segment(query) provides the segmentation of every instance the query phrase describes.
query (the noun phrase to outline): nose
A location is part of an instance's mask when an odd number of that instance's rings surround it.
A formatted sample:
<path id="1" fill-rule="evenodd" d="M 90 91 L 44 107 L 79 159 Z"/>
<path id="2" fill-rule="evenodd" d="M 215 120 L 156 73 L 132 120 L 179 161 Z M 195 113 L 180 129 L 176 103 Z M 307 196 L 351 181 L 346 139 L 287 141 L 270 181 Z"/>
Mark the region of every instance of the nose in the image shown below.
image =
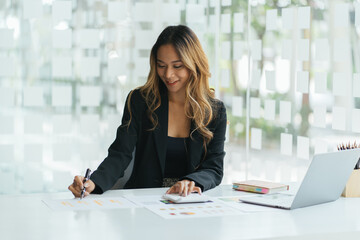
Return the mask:
<path id="1" fill-rule="evenodd" d="M 170 79 L 173 75 L 173 70 L 169 67 L 167 67 L 164 72 L 164 76 L 166 79 Z"/>

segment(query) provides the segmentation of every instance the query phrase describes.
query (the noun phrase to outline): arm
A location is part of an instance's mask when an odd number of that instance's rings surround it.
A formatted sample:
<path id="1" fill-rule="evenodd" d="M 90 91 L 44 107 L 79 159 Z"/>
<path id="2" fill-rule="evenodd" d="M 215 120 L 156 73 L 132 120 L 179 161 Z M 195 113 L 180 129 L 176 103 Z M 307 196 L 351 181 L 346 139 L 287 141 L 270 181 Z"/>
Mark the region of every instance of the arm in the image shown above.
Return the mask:
<path id="1" fill-rule="evenodd" d="M 102 193 L 111 188 L 119 178 L 123 176 L 125 170 L 131 161 L 132 159 L 132 154 L 137 141 L 138 133 L 142 111 L 139 109 L 142 105 L 142 96 L 138 90 L 134 90 L 132 96 L 130 97 L 131 92 L 127 98 L 124 109 L 122 121 L 121 125 L 118 127 L 115 141 L 111 145 L 108 150 L 108 155 L 100 165 L 96 171 L 91 176 L 91 180 L 95 183 L 96 187 L 94 193 Z M 126 124 L 130 121 L 130 113 L 128 107 L 128 102 L 130 99 L 131 117 L 130 125 Z"/>

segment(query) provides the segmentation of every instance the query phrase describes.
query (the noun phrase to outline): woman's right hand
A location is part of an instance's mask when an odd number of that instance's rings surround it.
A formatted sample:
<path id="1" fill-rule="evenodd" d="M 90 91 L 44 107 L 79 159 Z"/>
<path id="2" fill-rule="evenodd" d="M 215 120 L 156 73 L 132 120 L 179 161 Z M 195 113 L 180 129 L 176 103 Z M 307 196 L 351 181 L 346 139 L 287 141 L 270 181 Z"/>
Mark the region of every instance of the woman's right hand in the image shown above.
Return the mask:
<path id="1" fill-rule="evenodd" d="M 83 183 L 84 177 L 82 176 L 75 176 L 73 182 L 68 188 L 73 194 L 75 197 L 81 197 L 81 192 L 84 186 L 85 186 L 85 192 L 84 196 L 88 196 L 95 188 L 95 183 L 91 180 L 90 179 Z"/>

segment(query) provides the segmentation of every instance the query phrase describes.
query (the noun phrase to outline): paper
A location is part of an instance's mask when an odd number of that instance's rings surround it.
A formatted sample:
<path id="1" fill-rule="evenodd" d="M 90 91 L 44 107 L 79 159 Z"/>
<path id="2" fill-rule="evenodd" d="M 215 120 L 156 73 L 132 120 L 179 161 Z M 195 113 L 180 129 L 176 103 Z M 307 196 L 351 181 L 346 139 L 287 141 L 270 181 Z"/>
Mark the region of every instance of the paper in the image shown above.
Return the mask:
<path id="1" fill-rule="evenodd" d="M 71 133 L 72 129 L 72 120 L 71 115 L 67 114 L 62 114 L 64 115 L 54 115 L 52 118 L 53 134 L 66 134 Z"/>
<path id="2" fill-rule="evenodd" d="M 85 57 L 80 60 L 80 73 L 82 77 L 99 77 L 100 75 L 100 61 L 99 57 Z"/>
<path id="3" fill-rule="evenodd" d="M 262 41 L 260 40 L 253 40 L 251 43 L 251 56 L 253 60 L 261 60 L 262 58 Z"/>
<path id="4" fill-rule="evenodd" d="M 0 134 L 14 134 L 14 117 L 10 116 L 0 116 Z"/>
<path id="5" fill-rule="evenodd" d="M 222 59 L 226 60 L 230 60 L 230 43 L 229 41 L 225 41 L 221 43 L 221 51 Z"/>
<path id="6" fill-rule="evenodd" d="M 275 121 L 275 100 L 273 100 L 267 99 L 266 101 L 265 99 L 265 104 L 264 108 L 265 112 L 264 119 L 273 121 L 274 119 Z"/>
<path id="7" fill-rule="evenodd" d="M 66 49 L 71 49 L 72 47 L 72 31 L 71 29 L 68 29 L 64 30 L 53 30 L 52 39 L 52 46 L 53 48 Z"/>
<path id="8" fill-rule="evenodd" d="M 300 7 L 298 8 L 298 12 L 297 17 L 298 15 L 298 21 L 297 21 L 299 29 L 309 29 L 310 27 L 310 12 L 311 10 L 309 6 L 305 7 Z"/>
<path id="9" fill-rule="evenodd" d="M 3 163 L 9 163 L 13 164 L 14 162 L 14 145 L 12 144 L 1 144 L 0 147 L 0 157 L 1 155 L 0 162 Z"/>
<path id="10" fill-rule="evenodd" d="M 234 20 L 232 21 L 234 21 L 233 25 L 234 23 L 234 27 L 233 31 L 236 33 L 239 33 L 244 31 L 244 14 L 242 13 L 234 13 Z"/>
<path id="11" fill-rule="evenodd" d="M 43 159 L 43 145 L 41 144 L 25 144 L 24 147 L 24 161 L 27 163 L 35 162 L 42 163 Z"/>
<path id="12" fill-rule="evenodd" d="M 322 105 L 323 106 L 318 106 L 314 107 L 313 113 L 314 117 L 314 124 L 313 124 L 315 127 L 326 128 L 326 106 Z"/>
<path id="13" fill-rule="evenodd" d="M 309 72 L 302 71 L 298 71 L 297 74 L 297 82 L 296 86 L 297 92 L 304 93 L 309 93 Z"/>
<path id="14" fill-rule="evenodd" d="M 80 48 L 87 49 L 95 49 L 99 48 L 100 44 L 100 30 L 96 29 L 82 29 L 78 30 L 78 41 Z"/>
<path id="15" fill-rule="evenodd" d="M 161 11 L 162 21 L 165 22 L 173 24 L 179 24 L 181 21 L 181 11 L 180 4 L 176 3 L 162 3 L 161 5 L 162 9 Z"/>
<path id="16" fill-rule="evenodd" d="M 283 29 L 292 30 L 293 28 L 294 12 L 294 8 L 282 8 L 282 27 Z"/>
<path id="17" fill-rule="evenodd" d="M 54 1 L 52 4 L 52 15 L 53 23 L 56 23 L 65 20 L 71 20 L 72 18 L 72 2 L 70 1 Z"/>
<path id="18" fill-rule="evenodd" d="M 28 115 L 24 117 L 24 133 L 27 134 L 43 134 L 43 120 L 44 122 L 43 116 L 37 115 Z"/>
<path id="19" fill-rule="evenodd" d="M 218 201 L 222 202 L 225 204 L 230 206 L 231 207 L 241 211 L 242 212 L 249 212 L 247 213 L 256 212 L 266 212 L 283 211 L 280 209 L 278 209 L 270 207 L 263 206 L 241 202 L 237 196 L 227 196 L 223 197 L 217 197 Z"/>
<path id="20" fill-rule="evenodd" d="M 232 99 L 232 112 L 233 116 L 240 117 L 244 116 L 243 115 L 243 98 L 240 96 L 233 96 Z"/>
<path id="21" fill-rule="evenodd" d="M 233 47 L 233 58 L 234 60 L 238 60 L 242 58 L 245 46 L 245 43 L 242 41 L 234 41 L 233 44 L 234 44 Z"/>
<path id="22" fill-rule="evenodd" d="M 205 10 L 204 6 L 197 4 L 186 4 L 186 23 L 204 23 L 205 21 Z"/>
<path id="23" fill-rule="evenodd" d="M 334 73 L 333 74 L 333 95 L 336 96 L 345 96 L 349 95 L 350 91 L 349 90 L 350 79 L 347 73 L 344 73 L 336 72 Z"/>
<path id="24" fill-rule="evenodd" d="M 346 129 L 346 112 L 345 108 L 341 107 L 333 107 L 332 118 L 332 129 L 337 130 L 341 130 L 345 131 Z"/>
<path id="25" fill-rule="evenodd" d="M 94 107 L 98 107 L 100 105 L 101 97 L 101 88 L 97 86 L 83 86 L 81 87 L 80 88 L 80 106 Z"/>
<path id="26" fill-rule="evenodd" d="M 152 22 L 156 17 L 156 15 L 155 15 L 157 11 L 156 9 L 156 5 L 152 3 L 145 3 L 137 2 L 136 4 L 135 2 L 134 16 L 134 20 L 137 22 Z"/>
<path id="27" fill-rule="evenodd" d="M 79 198 L 69 199 L 44 199 L 43 201 L 48 207 L 54 211 L 65 211 L 92 210 L 111 209 L 130 208 L 134 208 L 138 206 L 126 199 L 122 197 L 104 197 L 98 198 L 89 196 L 80 200 Z"/>
<path id="28" fill-rule="evenodd" d="M 261 150 L 262 148 L 262 130 L 257 128 L 251 128 L 251 148 L 254 149 Z"/>
<path id="29" fill-rule="evenodd" d="M 73 145 L 74 144 L 68 143 L 57 143 L 52 146 L 53 154 L 53 161 L 57 161 L 62 162 L 60 161 L 67 162 L 71 162 L 72 158 L 73 150 L 72 151 Z"/>
<path id="30" fill-rule="evenodd" d="M 349 25 L 349 5 L 346 3 L 336 3 L 334 9 L 334 22 L 333 22 L 335 27 L 348 27 Z"/>
<path id="31" fill-rule="evenodd" d="M 287 39 L 283 39 L 282 42 L 282 59 L 284 59 L 291 60 L 292 58 L 292 45 L 293 45 L 291 40 Z"/>
<path id="32" fill-rule="evenodd" d="M 14 77 L 15 75 L 15 70 L 14 65 L 15 67 L 15 61 L 10 57 L 8 57 L 0 56 L 0 77 Z"/>
<path id="33" fill-rule="evenodd" d="M 80 133 L 84 135 L 98 135 L 99 131 L 100 122 L 99 117 L 99 115 L 93 114 L 88 114 L 86 115 L 81 115 L 80 118 Z"/>
<path id="34" fill-rule="evenodd" d="M 72 77 L 72 58 L 70 57 L 53 57 L 52 62 L 52 77 L 55 78 L 68 78 Z"/>
<path id="35" fill-rule="evenodd" d="M 270 9 L 272 10 L 267 10 L 266 13 L 266 29 L 267 31 L 276 30 L 277 28 L 277 9 Z"/>
<path id="36" fill-rule="evenodd" d="M 42 16 L 43 12 L 43 7 L 42 0 L 24 0 L 23 3 L 23 18 L 26 19 L 35 18 L 39 18 Z"/>
<path id="37" fill-rule="evenodd" d="M 360 133 L 360 109 L 353 109 L 352 114 L 352 131 L 356 133 Z"/>
<path id="38" fill-rule="evenodd" d="M 13 107 L 15 102 L 15 92 L 13 88 L 1 87 L 0 88 L 0 106 L 3 107 Z"/>
<path id="39" fill-rule="evenodd" d="M 326 93 L 327 89 L 327 73 L 325 72 L 316 72 L 314 73 L 315 89 L 315 93 L 322 93 L 322 94 Z"/>
<path id="40" fill-rule="evenodd" d="M 180 204 L 176 205 L 175 204 L 160 206 L 146 206 L 147 209 L 160 216 L 166 219 L 182 219 L 186 218 L 187 219 L 207 217 L 221 216 L 236 215 L 240 213 L 231 207 L 221 203 L 213 202 L 209 202 L 205 203 Z"/>
<path id="41" fill-rule="evenodd" d="M 23 89 L 24 93 L 23 91 L 24 106 L 27 107 L 34 107 L 32 106 L 38 107 L 43 106 L 44 102 L 43 95 L 43 91 L 42 87 L 24 87 Z"/>
<path id="42" fill-rule="evenodd" d="M 250 117 L 253 118 L 257 119 L 260 118 L 260 107 L 261 103 L 260 102 L 260 98 L 256 98 L 252 97 L 250 99 Z"/>
<path id="43" fill-rule="evenodd" d="M 12 29 L 0 29 L 0 49 L 2 48 L 6 49 L 10 49 L 14 47 L 15 47 L 14 34 L 14 30 Z"/>
<path id="44" fill-rule="evenodd" d="M 291 121 L 291 102 L 287 101 L 280 101 L 280 113 L 279 111 L 280 122 L 285 123 L 290 123 Z"/>
<path id="45" fill-rule="evenodd" d="M 275 71 L 265 71 L 266 83 L 266 88 L 267 90 L 276 91 L 276 86 L 275 75 Z"/>
<path id="46" fill-rule="evenodd" d="M 353 78 L 353 97 L 360 97 L 360 73 L 354 73 Z M 1 100 L 1 96 L 0 98 Z"/>
<path id="47" fill-rule="evenodd" d="M 261 75 L 261 70 L 259 69 L 255 69 L 255 67 L 252 71 L 251 79 L 251 83 L 250 88 L 253 89 L 259 89 L 260 85 Z"/>
<path id="48" fill-rule="evenodd" d="M 309 158 L 309 151 L 310 145 L 309 138 L 307 137 L 298 136 L 297 139 L 297 157 L 301 159 L 305 159 L 308 160 Z"/>
<path id="49" fill-rule="evenodd" d="M 324 141 L 320 139 L 315 139 L 314 155 L 315 154 L 319 154 L 328 152 L 327 149 L 327 143 Z"/>
<path id="50" fill-rule="evenodd" d="M 282 133 L 281 132 L 280 146 L 280 150 L 281 154 L 289 156 L 291 156 L 293 151 L 292 149 L 293 147 L 293 138 L 292 134 Z"/>
<path id="51" fill-rule="evenodd" d="M 109 1 L 108 4 L 108 21 L 111 22 L 118 22 L 126 19 L 128 11 L 128 9 L 126 3 L 127 2 L 117 2 Z"/>
<path id="52" fill-rule="evenodd" d="M 300 39 L 299 38 L 298 43 L 297 59 L 301 61 L 309 61 L 309 39 Z"/>
<path id="53" fill-rule="evenodd" d="M 343 38 L 336 38 L 334 39 L 333 48 L 333 60 L 336 62 L 348 62 L 350 59 L 350 46 L 349 39 Z"/>
<path id="54" fill-rule="evenodd" d="M 149 206 L 162 206 L 171 205 L 173 204 L 169 204 L 168 201 L 164 201 L 160 195 L 144 195 L 140 196 L 136 195 L 124 195 L 125 198 L 138 206 L 144 207 Z M 165 194 L 165 189 L 164 192 Z"/>
<path id="55" fill-rule="evenodd" d="M 71 86 L 55 86 L 53 87 L 52 88 L 52 95 L 51 93 L 52 99 L 52 106 L 64 106 L 68 107 L 72 106 L 72 90 Z"/>
<path id="56" fill-rule="evenodd" d="M 230 23 L 231 19 L 231 14 L 221 14 L 221 22 L 220 29 L 222 33 L 230 33 L 231 31 L 231 27 Z"/>
<path id="57" fill-rule="evenodd" d="M 328 39 L 316 39 L 315 42 L 315 60 L 318 61 L 328 61 L 330 58 L 329 52 L 330 46 L 329 48 L 329 43 Z"/>

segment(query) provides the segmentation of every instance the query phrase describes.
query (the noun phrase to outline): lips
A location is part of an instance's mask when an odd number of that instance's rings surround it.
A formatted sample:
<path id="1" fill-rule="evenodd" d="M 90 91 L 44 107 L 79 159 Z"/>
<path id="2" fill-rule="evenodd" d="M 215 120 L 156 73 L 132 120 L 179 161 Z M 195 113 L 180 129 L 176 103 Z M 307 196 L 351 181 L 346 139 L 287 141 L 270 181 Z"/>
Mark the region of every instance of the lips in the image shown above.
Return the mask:
<path id="1" fill-rule="evenodd" d="M 174 86 L 178 81 L 176 81 L 170 82 L 166 81 L 166 84 L 170 86 Z"/>

